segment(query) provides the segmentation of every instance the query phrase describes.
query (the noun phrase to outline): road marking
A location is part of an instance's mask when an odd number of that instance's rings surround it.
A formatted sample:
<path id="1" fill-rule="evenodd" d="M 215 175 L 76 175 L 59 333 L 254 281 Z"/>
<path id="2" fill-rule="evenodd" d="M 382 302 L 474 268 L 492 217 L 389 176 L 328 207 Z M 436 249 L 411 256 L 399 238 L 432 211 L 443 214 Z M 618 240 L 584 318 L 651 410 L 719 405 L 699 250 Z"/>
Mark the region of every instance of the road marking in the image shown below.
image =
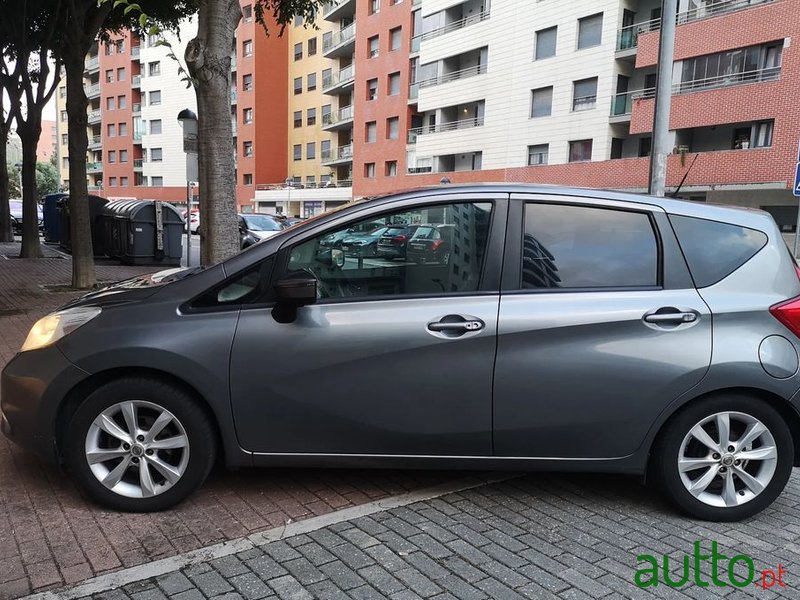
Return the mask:
<path id="1" fill-rule="evenodd" d="M 490 473 L 483 476 L 473 476 L 340 510 L 277 527 L 196 550 L 91 578 L 76 586 L 36 593 L 19 600 L 72 600 L 115 589 L 136 582 L 167 574 L 194 565 L 260 547 L 276 541 L 315 531 L 335 524 L 451 494 L 509 480 L 521 476 L 515 473 L 509 474 Z"/>

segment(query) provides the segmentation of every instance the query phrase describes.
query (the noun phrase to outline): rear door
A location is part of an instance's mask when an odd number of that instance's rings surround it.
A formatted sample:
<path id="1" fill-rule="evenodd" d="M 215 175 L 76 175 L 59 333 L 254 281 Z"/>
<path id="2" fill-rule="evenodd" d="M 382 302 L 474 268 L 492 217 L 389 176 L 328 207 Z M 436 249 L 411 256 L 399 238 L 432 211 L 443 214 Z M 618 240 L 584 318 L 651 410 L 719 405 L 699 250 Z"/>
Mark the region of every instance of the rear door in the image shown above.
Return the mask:
<path id="1" fill-rule="evenodd" d="M 666 215 L 659 209 L 645 205 L 569 197 L 512 195 L 498 328 L 498 348 L 494 388 L 494 449 L 498 456 L 573 458 L 623 457 L 636 451 L 657 415 L 674 399 L 699 382 L 707 371 L 711 356 L 711 316 L 707 307 L 694 288 Z"/>

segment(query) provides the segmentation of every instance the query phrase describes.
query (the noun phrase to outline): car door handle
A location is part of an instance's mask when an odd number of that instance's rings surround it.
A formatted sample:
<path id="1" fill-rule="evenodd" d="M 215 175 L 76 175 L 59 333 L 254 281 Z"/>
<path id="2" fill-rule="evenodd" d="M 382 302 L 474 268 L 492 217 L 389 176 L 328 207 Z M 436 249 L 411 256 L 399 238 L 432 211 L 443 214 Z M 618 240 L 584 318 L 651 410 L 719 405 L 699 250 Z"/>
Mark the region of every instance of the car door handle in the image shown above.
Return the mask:
<path id="1" fill-rule="evenodd" d="M 429 331 L 437 333 L 462 334 L 482 330 L 485 326 L 484 322 L 474 317 L 466 317 L 459 315 L 448 315 L 437 321 L 428 323 L 427 327 Z"/>
<path id="2" fill-rule="evenodd" d="M 681 311 L 675 310 L 675 312 L 655 312 L 646 314 L 643 318 L 645 322 L 656 324 L 673 324 L 690 323 L 696 321 L 698 316 L 697 313 L 690 311 Z"/>

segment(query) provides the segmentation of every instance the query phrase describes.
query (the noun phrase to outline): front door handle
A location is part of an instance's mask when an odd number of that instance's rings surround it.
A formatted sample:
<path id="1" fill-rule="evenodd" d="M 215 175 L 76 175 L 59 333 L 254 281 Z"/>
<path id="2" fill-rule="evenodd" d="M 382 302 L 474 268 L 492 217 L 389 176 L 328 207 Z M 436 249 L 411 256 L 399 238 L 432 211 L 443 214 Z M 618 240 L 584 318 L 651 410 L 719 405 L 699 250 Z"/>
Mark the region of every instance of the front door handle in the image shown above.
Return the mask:
<path id="1" fill-rule="evenodd" d="M 647 314 L 643 317 L 644 321 L 653 324 L 676 324 L 691 323 L 697 320 L 698 314 L 693 311 L 683 311 L 676 309 L 665 308 Z"/>
<path id="2" fill-rule="evenodd" d="M 436 321 L 427 324 L 427 328 L 430 332 L 448 335 L 448 337 L 461 335 L 482 330 L 486 326 L 483 321 L 475 317 L 459 315 L 448 315 Z"/>

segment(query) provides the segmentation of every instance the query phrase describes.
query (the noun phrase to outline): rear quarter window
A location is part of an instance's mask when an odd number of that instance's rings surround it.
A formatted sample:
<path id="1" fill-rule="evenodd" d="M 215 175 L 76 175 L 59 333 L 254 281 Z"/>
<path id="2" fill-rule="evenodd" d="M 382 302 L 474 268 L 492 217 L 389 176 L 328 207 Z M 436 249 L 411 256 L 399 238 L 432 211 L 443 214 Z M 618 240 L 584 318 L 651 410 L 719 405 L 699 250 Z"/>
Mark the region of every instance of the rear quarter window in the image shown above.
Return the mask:
<path id="1" fill-rule="evenodd" d="M 670 215 L 669 217 L 677 236 L 696 286 L 700 288 L 714 285 L 734 272 L 754 256 L 767 244 L 768 236 L 761 231 L 736 225 L 692 217 Z"/>

